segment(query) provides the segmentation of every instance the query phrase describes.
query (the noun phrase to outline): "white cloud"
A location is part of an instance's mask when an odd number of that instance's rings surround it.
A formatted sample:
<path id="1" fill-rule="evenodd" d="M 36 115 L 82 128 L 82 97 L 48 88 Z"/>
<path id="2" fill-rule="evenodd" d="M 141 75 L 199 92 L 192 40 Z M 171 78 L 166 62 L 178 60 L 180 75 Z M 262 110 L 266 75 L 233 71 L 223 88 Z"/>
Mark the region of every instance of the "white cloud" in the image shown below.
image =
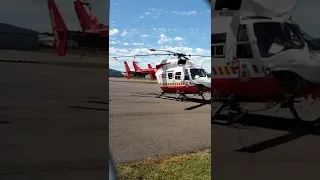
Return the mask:
<path id="1" fill-rule="evenodd" d="M 174 28 L 153 28 L 155 27 L 148 29 L 148 31 L 157 31 L 159 33 L 163 33 L 167 32 L 178 31 L 182 29 Z"/>
<path id="2" fill-rule="evenodd" d="M 122 31 L 121 36 L 125 36 L 129 33 L 125 30 L 123 30 L 123 33 Z"/>
<path id="3" fill-rule="evenodd" d="M 132 45 L 137 46 L 144 46 L 144 43 L 132 43 Z"/>
<path id="4" fill-rule="evenodd" d="M 144 37 L 148 37 L 148 35 L 146 34 L 142 34 L 139 36 Z"/>
<path id="5" fill-rule="evenodd" d="M 128 43 L 123 43 L 123 45 L 127 46 L 128 45 L 130 44 Z"/>
<path id="6" fill-rule="evenodd" d="M 126 49 L 120 48 L 118 48 L 110 47 L 109 50 L 110 55 L 113 54 L 119 54 L 120 53 L 121 54 L 130 52 Z"/>
<path id="7" fill-rule="evenodd" d="M 184 39 L 183 38 L 178 36 L 174 38 L 176 41 L 180 41 Z"/>
<path id="8" fill-rule="evenodd" d="M 191 10 L 193 11 L 184 12 L 172 11 L 173 14 L 182 15 L 182 16 L 187 15 L 196 15 L 197 13 L 197 11 Z"/>
<path id="9" fill-rule="evenodd" d="M 206 53 L 206 50 L 201 48 L 196 48 L 195 51 L 196 52 L 201 54 Z"/>
<path id="10" fill-rule="evenodd" d="M 150 11 L 150 15 L 154 18 L 152 19 L 158 19 L 159 18 L 162 13 L 163 15 L 164 9 L 149 8 L 151 12 Z"/>
<path id="11" fill-rule="evenodd" d="M 183 14 L 188 15 L 193 15 L 197 14 L 197 11 L 188 11 L 190 12 L 186 12 Z"/>
<path id="12" fill-rule="evenodd" d="M 109 40 L 109 44 L 121 44 L 122 42 L 121 41 L 117 40 L 114 38 L 114 39 L 112 39 L 112 40 L 111 39 Z M 111 41 L 110 41 L 111 40 Z"/>
<path id="13" fill-rule="evenodd" d="M 109 34 L 110 36 L 115 35 L 119 33 L 119 30 L 117 29 L 111 29 L 113 30 L 109 30 Z"/>
<path id="14" fill-rule="evenodd" d="M 160 44 L 171 41 L 171 39 L 163 34 L 161 34 L 159 40 L 158 39 L 157 43 Z"/>

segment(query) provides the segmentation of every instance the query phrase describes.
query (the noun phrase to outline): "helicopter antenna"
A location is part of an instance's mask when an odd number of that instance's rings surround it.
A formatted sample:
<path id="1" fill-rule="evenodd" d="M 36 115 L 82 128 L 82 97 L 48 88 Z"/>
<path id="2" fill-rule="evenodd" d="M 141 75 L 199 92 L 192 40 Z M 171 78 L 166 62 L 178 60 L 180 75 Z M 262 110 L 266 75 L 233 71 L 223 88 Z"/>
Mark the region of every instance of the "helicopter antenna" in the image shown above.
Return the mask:
<path id="1" fill-rule="evenodd" d="M 92 18 L 92 7 L 90 1 L 91 0 L 85 0 L 81 3 L 84 5 L 88 7 L 89 13 L 90 18 Z"/>
<path id="2" fill-rule="evenodd" d="M 201 67 L 203 67 L 203 65 L 206 61 L 206 59 L 201 63 Z"/>
<path id="3" fill-rule="evenodd" d="M 297 3 L 296 3 L 291 11 L 291 13 L 289 17 L 288 18 L 290 21 L 292 18 L 293 14 L 297 7 L 300 3 L 300 0 L 297 0 Z"/>

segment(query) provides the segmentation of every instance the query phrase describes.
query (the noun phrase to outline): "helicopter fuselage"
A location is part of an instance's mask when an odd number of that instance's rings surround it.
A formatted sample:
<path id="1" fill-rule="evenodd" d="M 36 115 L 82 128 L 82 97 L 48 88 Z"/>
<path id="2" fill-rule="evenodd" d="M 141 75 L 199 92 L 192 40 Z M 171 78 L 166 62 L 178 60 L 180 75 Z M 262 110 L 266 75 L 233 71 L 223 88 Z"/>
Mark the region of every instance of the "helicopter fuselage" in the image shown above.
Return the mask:
<path id="1" fill-rule="evenodd" d="M 165 64 L 158 69 L 156 73 L 156 77 L 162 91 L 166 93 L 175 93 L 194 94 L 198 94 L 202 92 L 211 92 L 211 84 L 209 86 L 208 83 L 211 83 L 211 80 L 207 75 L 204 69 L 196 66 L 192 63 L 188 61 L 186 64 L 178 64 L 177 61 L 179 60 L 166 60 L 166 62 L 160 62 Z M 200 84 L 198 80 L 199 79 L 203 80 Z M 202 85 L 205 88 L 198 87 Z"/>
<path id="2" fill-rule="evenodd" d="M 285 92 L 281 87 L 278 79 L 273 75 L 278 72 L 292 75 L 292 78 L 298 78 L 310 84 L 307 88 L 315 87 L 313 86 L 320 83 L 320 64 L 319 57 L 311 54 L 307 44 L 298 32 L 291 28 L 284 20 L 266 17 L 242 17 L 238 22 L 232 17 L 218 17 L 213 20 L 212 24 L 218 24 L 225 23 L 218 27 L 212 28 L 212 77 L 212 87 L 217 90 L 221 96 L 227 96 L 231 94 L 238 94 L 245 102 L 252 101 L 256 102 L 281 99 Z"/>

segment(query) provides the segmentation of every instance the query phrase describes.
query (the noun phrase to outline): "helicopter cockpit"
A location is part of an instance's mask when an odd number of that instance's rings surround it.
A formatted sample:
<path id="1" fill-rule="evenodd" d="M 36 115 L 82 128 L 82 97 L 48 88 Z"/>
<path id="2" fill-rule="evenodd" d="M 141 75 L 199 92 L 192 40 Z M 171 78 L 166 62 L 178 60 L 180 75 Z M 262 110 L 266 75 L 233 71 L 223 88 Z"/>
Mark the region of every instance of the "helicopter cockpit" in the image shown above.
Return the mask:
<path id="1" fill-rule="evenodd" d="M 207 77 L 207 74 L 204 69 L 198 68 L 192 68 L 191 70 L 190 68 L 190 73 L 193 80 L 200 77 Z"/>
<path id="2" fill-rule="evenodd" d="M 253 24 L 253 28 L 254 34 L 257 40 L 257 45 L 260 52 L 261 57 L 263 58 L 267 58 L 274 55 L 279 53 L 285 51 L 292 49 L 303 49 L 305 45 L 300 33 L 299 33 L 283 22 L 256 22 L 254 23 Z"/>
<path id="3" fill-rule="evenodd" d="M 319 38 L 314 38 L 312 37 L 298 25 L 294 23 L 287 23 L 287 25 L 291 27 L 291 29 L 301 35 L 304 40 L 305 40 L 309 47 L 309 49 L 316 50 L 314 51 L 319 51 L 320 49 L 320 43 Z"/>

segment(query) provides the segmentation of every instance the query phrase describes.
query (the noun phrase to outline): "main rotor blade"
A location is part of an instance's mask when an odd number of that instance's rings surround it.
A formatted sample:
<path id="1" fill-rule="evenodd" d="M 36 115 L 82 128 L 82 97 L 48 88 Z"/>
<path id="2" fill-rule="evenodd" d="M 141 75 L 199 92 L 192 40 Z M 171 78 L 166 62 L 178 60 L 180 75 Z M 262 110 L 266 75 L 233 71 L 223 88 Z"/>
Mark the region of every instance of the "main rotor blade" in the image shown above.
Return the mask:
<path id="1" fill-rule="evenodd" d="M 123 56 L 119 56 L 109 57 L 112 58 L 124 58 L 128 57 L 143 56 L 162 56 L 169 55 L 169 56 L 174 54 L 147 54 L 145 55 L 137 55 Z"/>
<path id="2" fill-rule="evenodd" d="M 213 56 L 205 55 L 186 55 L 191 57 L 193 56 L 200 57 L 211 57 Z"/>

